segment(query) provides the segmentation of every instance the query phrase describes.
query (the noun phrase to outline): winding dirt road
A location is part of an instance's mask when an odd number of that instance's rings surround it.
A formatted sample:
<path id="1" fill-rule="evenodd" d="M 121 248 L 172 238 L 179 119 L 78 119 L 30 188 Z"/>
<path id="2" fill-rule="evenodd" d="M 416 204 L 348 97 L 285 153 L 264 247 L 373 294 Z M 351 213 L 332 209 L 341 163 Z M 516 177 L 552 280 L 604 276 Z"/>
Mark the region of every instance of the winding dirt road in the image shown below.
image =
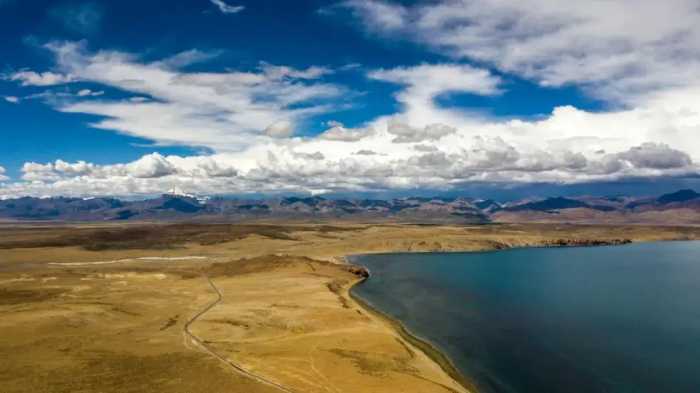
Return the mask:
<path id="1" fill-rule="evenodd" d="M 215 292 L 217 296 L 216 300 L 209 304 L 189 319 L 185 324 L 183 328 L 184 335 L 206 352 L 229 366 L 239 373 L 257 382 L 276 388 L 281 391 L 289 393 L 295 393 L 295 392 L 279 384 L 258 375 L 254 374 L 216 352 L 207 345 L 198 337 L 190 331 L 190 326 L 195 322 L 203 315 L 220 303 L 223 299 L 222 293 L 219 290 L 208 276 L 204 275 L 210 286 Z"/>

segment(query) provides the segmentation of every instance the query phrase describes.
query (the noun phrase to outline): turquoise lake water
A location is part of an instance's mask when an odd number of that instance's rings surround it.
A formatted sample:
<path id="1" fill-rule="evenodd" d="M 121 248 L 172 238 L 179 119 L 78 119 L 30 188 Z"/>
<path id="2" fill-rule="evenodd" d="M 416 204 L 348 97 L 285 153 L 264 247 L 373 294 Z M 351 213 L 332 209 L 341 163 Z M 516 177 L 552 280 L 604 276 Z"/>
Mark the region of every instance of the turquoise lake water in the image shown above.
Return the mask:
<path id="1" fill-rule="evenodd" d="M 430 341 L 449 356 L 466 377 L 476 385 L 479 392 L 556 393 L 601 392 L 624 393 L 700 393 L 700 242 L 658 242 L 617 246 L 581 248 L 534 248 L 472 253 L 388 254 L 351 257 L 353 262 L 367 266 L 372 274 L 371 278 L 353 289 L 354 293 L 382 311 L 402 321 L 413 333 Z"/>

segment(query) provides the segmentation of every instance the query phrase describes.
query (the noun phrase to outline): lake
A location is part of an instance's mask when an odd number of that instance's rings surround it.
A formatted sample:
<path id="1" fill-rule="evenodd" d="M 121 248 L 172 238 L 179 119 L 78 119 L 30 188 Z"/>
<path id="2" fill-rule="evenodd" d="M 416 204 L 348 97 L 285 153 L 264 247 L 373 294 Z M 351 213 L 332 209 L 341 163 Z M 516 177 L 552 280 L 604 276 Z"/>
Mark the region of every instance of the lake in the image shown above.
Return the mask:
<path id="1" fill-rule="evenodd" d="M 353 293 L 387 314 L 403 322 L 410 331 L 432 343 L 450 357 L 458 369 L 477 386 L 478 392 L 558 393 L 599 392 L 628 393 L 700 393 L 700 242 L 656 242 L 621 246 L 562 248 L 531 248 L 489 252 L 412 254 L 408 253 L 355 256 L 350 259 L 371 269 L 372 277 L 353 289 Z"/>

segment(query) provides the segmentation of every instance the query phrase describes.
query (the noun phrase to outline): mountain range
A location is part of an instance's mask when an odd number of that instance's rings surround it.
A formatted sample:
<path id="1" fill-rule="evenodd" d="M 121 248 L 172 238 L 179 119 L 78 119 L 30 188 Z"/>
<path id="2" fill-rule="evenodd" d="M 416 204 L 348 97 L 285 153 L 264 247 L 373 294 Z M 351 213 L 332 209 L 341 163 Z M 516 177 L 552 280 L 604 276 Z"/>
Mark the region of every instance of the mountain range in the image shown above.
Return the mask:
<path id="1" fill-rule="evenodd" d="M 172 193 L 151 199 L 132 201 L 109 198 L 72 198 L 64 197 L 42 198 L 27 197 L 0 200 L 0 219 L 7 221 L 27 220 L 90 221 L 161 220 L 191 220 L 238 221 L 261 220 L 322 220 L 385 221 L 427 223 L 545 222 L 593 223 L 640 223 L 674 225 L 700 224 L 700 193 L 687 189 L 655 197 L 636 197 L 624 196 L 602 197 L 583 196 L 575 197 L 554 197 L 501 203 L 495 200 L 458 197 L 412 197 L 383 200 L 379 199 L 329 199 L 318 196 L 263 199 L 198 198 L 192 195 Z"/>

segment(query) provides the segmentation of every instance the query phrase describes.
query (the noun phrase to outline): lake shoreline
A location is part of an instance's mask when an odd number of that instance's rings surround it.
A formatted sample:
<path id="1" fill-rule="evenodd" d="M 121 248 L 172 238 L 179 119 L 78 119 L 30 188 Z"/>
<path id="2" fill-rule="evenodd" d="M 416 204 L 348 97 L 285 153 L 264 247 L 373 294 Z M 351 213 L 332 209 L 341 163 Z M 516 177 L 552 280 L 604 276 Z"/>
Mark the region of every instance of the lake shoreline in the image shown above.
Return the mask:
<path id="1" fill-rule="evenodd" d="M 352 289 L 368 280 L 371 277 L 366 277 L 356 281 L 349 286 L 348 291 L 349 297 L 367 312 L 372 314 L 384 321 L 389 326 L 403 339 L 422 352 L 442 369 L 446 374 L 470 393 L 477 393 L 475 386 L 461 373 L 446 354 L 435 345 L 427 340 L 408 330 L 400 320 L 389 315 L 359 296 L 353 293 Z M 366 269 L 363 265 L 354 264 L 353 265 L 362 267 Z"/>
<path id="2" fill-rule="evenodd" d="M 545 241 L 537 245 L 506 245 L 500 244 L 496 247 L 465 251 L 432 251 L 367 253 L 346 255 L 341 258 L 342 263 L 363 269 L 367 272 L 367 276 L 351 283 L 347 290 L 348 296 L 362 308 L 369 313 L 373 314 L 383 321 L 403 339 L 422 352 L 442 369 L 446 374 L 470 393 L 478 393 L 474 383 L 470 382 L 468 378 L 456 367 L 454 363 L 446 353 L 428 340 L 412 332 L 397 318 L 391 316 L 353 292 L 353 288 L 364 283 L 371 278 L 371 272 L 369 268 L 360 263 L 356 263 L 352 259 L 373 255 L 384 255 L 408 253 L 413 254 L 430 254 L 443 253 L 447 254 L 493 252 L 530 248 L 566 248 L 619 246 L 640 243 L 649 243 L 655 241 L 634 241 L 626 238 L 616 239 L 603 240 L 595 239 L 578 239 L 564 240 L 560 239 Z M 660 240 L 660 242 L 688 241 L 692 239 L 672 239 L 670 240 Z"/>
<path id="3" fill-rule="evenodd" d="M 429 339 L 424 338 L 408 329 L 399 317 L 394 317 L 373 304 L 371 300 L 363 298 L 357 291 L 349 292 L 351 298 L 362 307 L 383 319 L 387 324 L 391 328 L 404 339 L 427 356 L 438 365 L 455 381 L 472 393 L 476 393 L 478 389 L 456 365 L 455 361 L 448 355 L 449 351 L 441 349 Z M 485 247 L 481 249 L 460 251 L 436 252 L 427 251 L 413 252 L 409 251 L 370 253 L 352 254 L 344 258 L 346 263 L 363 268 L 369 273 L 371 264 L 367 266 L 363 264 L 360 258 L 381 255 L 389 255 L 400 256 L 404 254 L 410 255 L 463 254 L 494 253 L 498 251 L 512 251 L 524 249 L 553 248 L 581 248 L 606 248 L 602 246 L 630 245 L 634 244 L 641 245 L 653 243 L 683 243 L 697 241 L 697 239 L 687 238 L 677 238 L 675 239 L 638 240 L 633 241 L 625 239 L 612 239 L 608 241 L 596 240 L 592 242 L 584 242 L 576 241 L 569 244 L 563 244 L 557 241 L 550 241 L 537 245 L 517 245 L 510 247 L 497 248 Z M 368 273 L 368 276 L 352 284 L 350 289 L 353 289 L 367 281 L 372 276 Z"/>

